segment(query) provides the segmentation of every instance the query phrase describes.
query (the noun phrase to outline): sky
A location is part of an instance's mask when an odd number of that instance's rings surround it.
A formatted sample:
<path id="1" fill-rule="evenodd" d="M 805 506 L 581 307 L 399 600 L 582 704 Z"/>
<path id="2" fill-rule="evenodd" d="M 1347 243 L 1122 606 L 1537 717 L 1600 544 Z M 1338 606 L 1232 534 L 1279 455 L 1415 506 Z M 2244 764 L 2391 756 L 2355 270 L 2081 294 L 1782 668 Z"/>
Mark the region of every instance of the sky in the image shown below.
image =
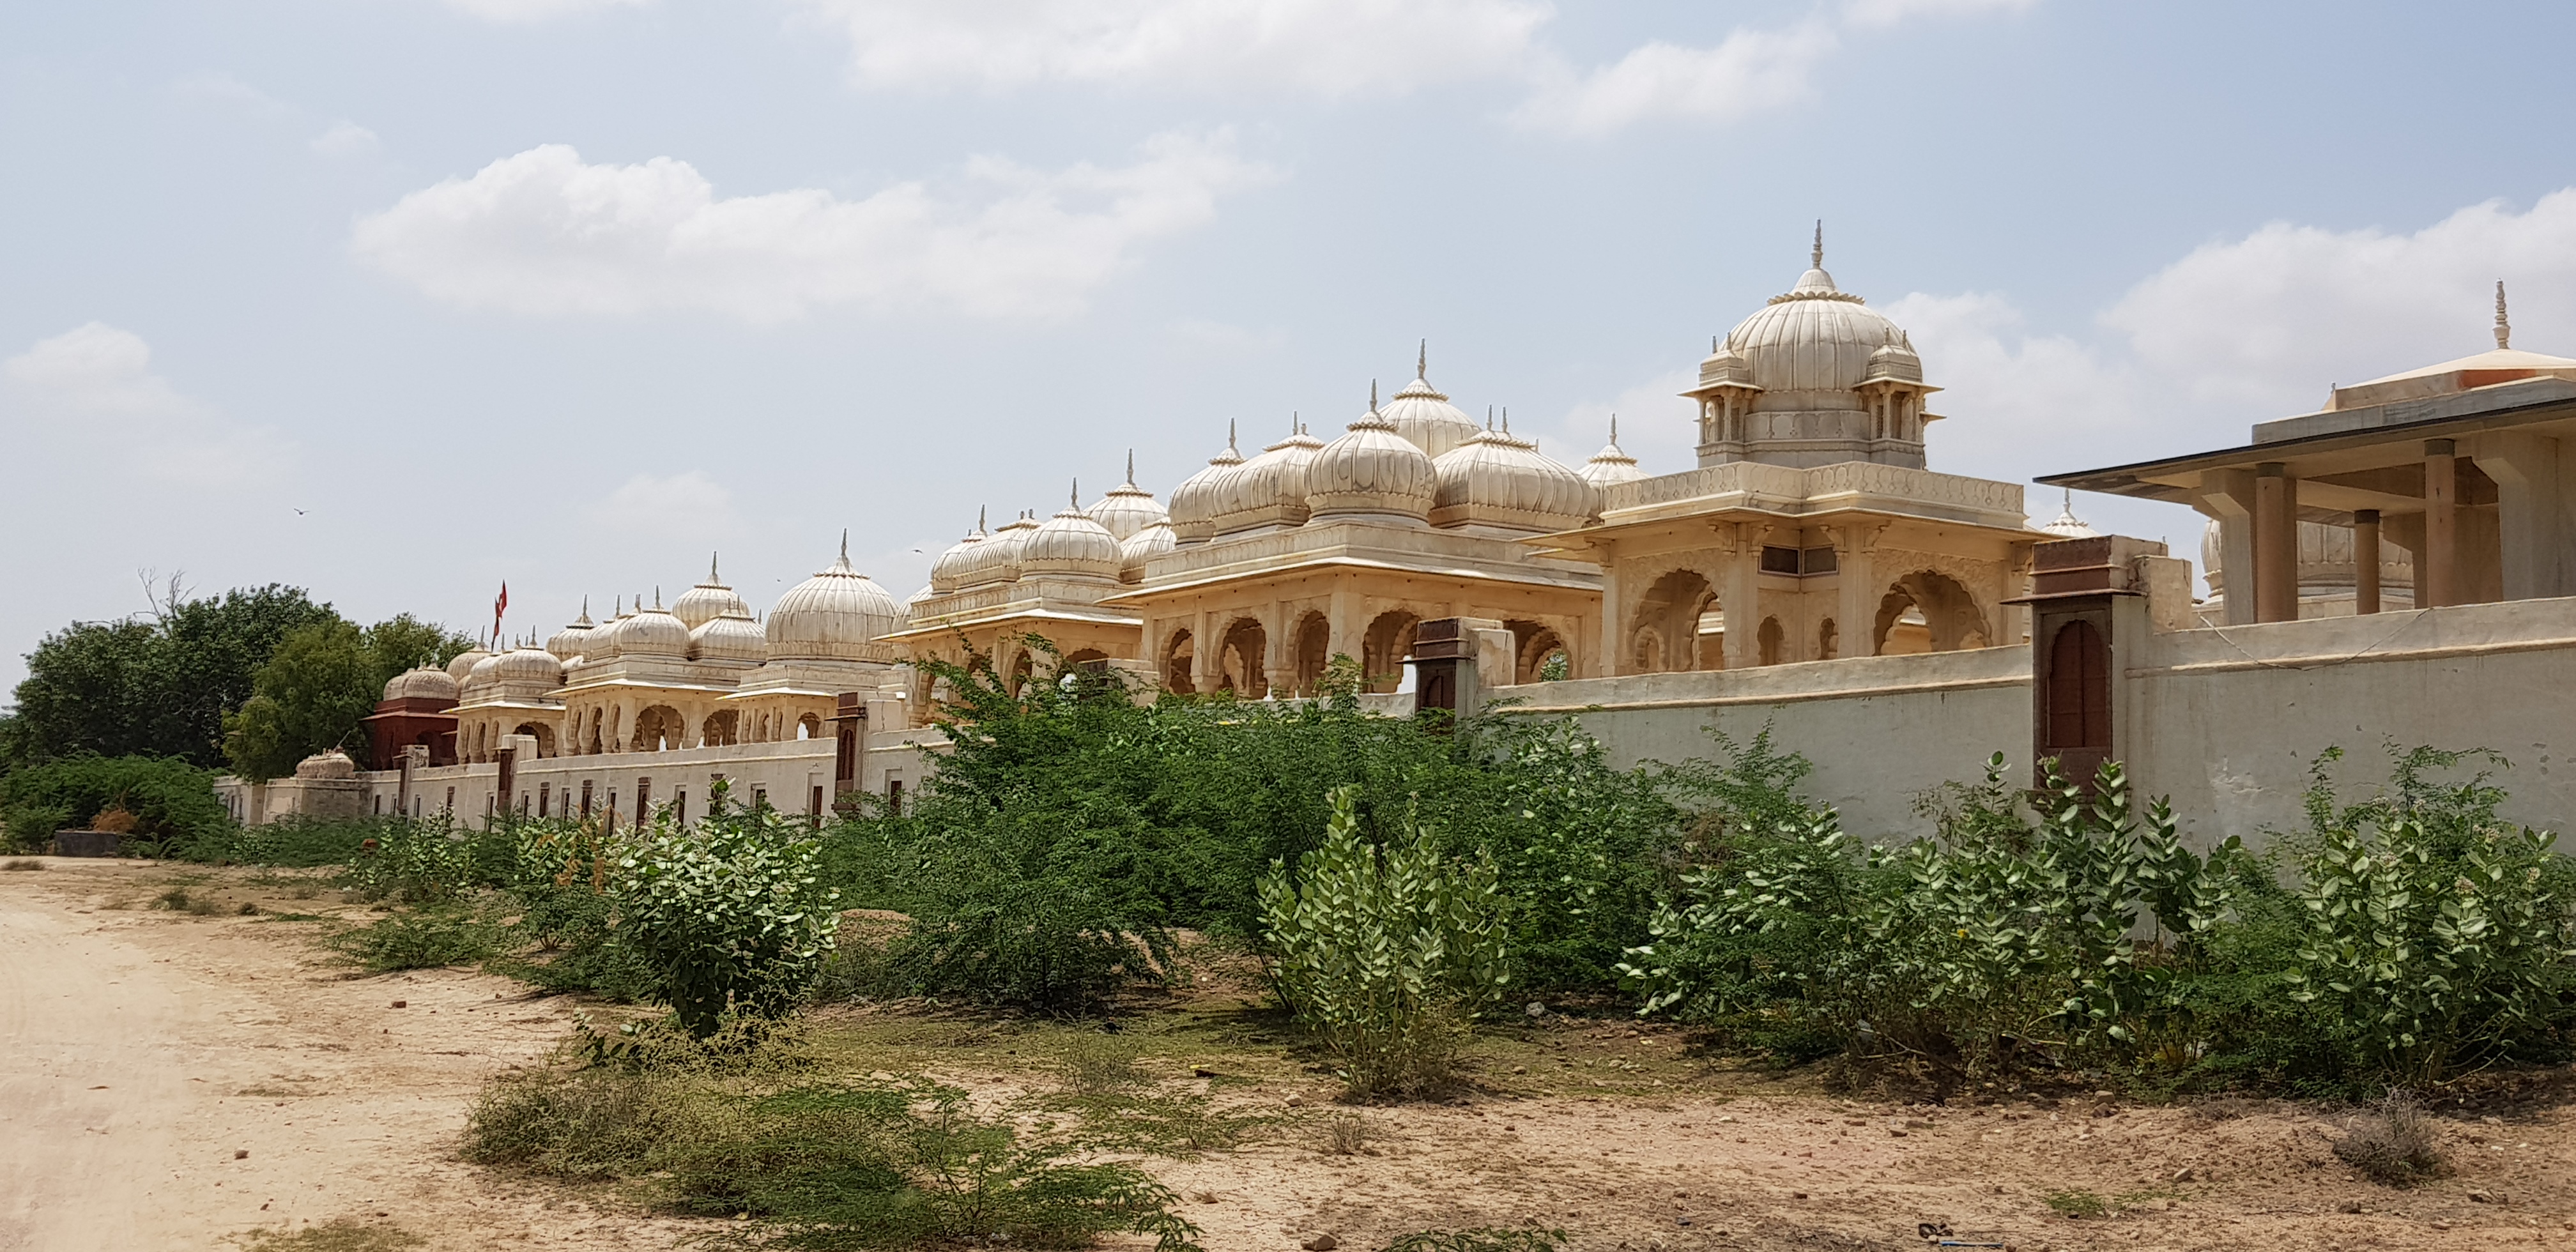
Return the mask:
<path id="1" fill-rule="evenodd" d="M 1657 474 L 1693 465 L 1688 383 L 1709 341 L 1797 281 L 1818 219 L 1836 280 L 1908 328 L 1935 386 L 1932 468 L 2009 480 L 2245 442 L 2248 423 L 2317 409 L 2328 388 L 2489 348 L 2494 282 L 2509 284 L 2515 347 L 2576 356 L 2576 82 L 2563 71 L 2576 5 L 1894 0 L 1755 3 L 1505 0 L 41 0 L 0 7 L 0 568 L 0 688 L 48 630 L 148 610 L 146 583 L 301 586 L 362 622 L 406 611 L 479 630 L 506 580 L 513 634 L 696 582 L 712 556 L 757 610 L 831 560 L 845 529 L 853 562 L 903 598 L 975 519 L 1098 497 L 1134 452 L 1138 482 L 1161 496 L 1241 429 L 1247 452 L 1306 420 L 1325 438 L 1405 379 L 1427 338 L 1431 378 L 1473 414 L 1501 407 L 1549 453 L 1579 463 L 1618 414 L 1622 443 Z M 2200 519 L 2179 507 L 2095 497 L 2074 506 L 2093 525 L 2196 549 Z M 2030 490 L 2035 521 L 2056 515 L 2055 492 Z"/>

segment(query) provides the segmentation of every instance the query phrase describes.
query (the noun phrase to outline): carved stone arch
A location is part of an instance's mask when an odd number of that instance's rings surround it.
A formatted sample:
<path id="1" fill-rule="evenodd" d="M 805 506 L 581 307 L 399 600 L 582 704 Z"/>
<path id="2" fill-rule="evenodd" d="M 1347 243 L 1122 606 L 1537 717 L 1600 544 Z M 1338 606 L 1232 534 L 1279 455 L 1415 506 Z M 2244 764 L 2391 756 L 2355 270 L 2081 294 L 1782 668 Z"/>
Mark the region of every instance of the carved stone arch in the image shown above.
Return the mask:
<path id="1" fill-rule="evenodd" d="M 1232 619 L 1220 634 L 1217 661 L 1218 689 L 1234 691 L 1240 699 L 1262 699 L 1269 694 L 1269 678 L 1266 667 L 1268 652 L 1268 632 L 1263 623 L 1255 617 L 1244 615 Z"/>
<path id="2" fill-rule="evenodd" d="M 1931 651 L 1949 651 L 1988 646 L 1993 636 L 1986 614 L 1969 588 L 1950 574 L 1929 568 L 1913 570 L 1894 579 L 1882 598 L 1873 627 L 1874 653 L 1889 654 L 1889 637 L 1911 623 L 1904 619 L 1909 608 L 1919 615 Z M 1900 646 L 1893 650 L 1899 652 L 1916 650 Z"/>
<path id="3" fill-rule="evenodd" d="M 1379 612 L 1370 622 L 1363 634 L 1362 660 L 1370 691 L 1391 692 L 1401 685 L 1403 663 L 1412 652 L 1416 630 L 1423 617 L 1409 609 L 1398 607 Z"/>
<path id="4" fill-rule="evenodd" d="M 1331 631 L 1329 619 L 1320 611 L 1310 609 L 1297 616 L 1288 633 L 1291 691 L 1299 697 L 1311 697 L 1315 695 L 1330 657 Z"/>
<path id="5" fill-rule="evenodd" d="M 1159 668 L 1165 689 L 1180 694 L 1193 694 L 1197 691 L 1192 670 L 1195 657 L 1195 642 L 1192 630 L 1186 627 L 1174 629 L 1166 638 L 1160 652 Z"/>
<path id="6" fill-rule="evenodd" d="M 1702 645 L 1703 623 L 1711 620 L 1711 613 L 1722 613 L 1716 581 L 1694 566 L 1677 564 L 1646 585 L 1625 620 L 1632 624 L 1629 656 L 1642 667 L 1645 652 L 1632 642 L 1650 630 L 1655 640 L 1655 669 L 1645 672 L 1723 669 L 1723 647 Z"/>

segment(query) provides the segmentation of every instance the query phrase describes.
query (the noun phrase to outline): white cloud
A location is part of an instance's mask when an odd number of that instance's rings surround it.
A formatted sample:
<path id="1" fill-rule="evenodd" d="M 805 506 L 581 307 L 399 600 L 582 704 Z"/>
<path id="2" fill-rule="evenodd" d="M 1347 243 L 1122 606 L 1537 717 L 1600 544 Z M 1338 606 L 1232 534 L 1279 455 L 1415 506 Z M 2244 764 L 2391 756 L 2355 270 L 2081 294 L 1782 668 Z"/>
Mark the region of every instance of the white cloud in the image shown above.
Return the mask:
<path id="1" fill-rule="evenodd" d="M 343 120 L 336 123 L 309 142 L 309 148 L 318 155 L 334 158 L 358 157 L 371 154 L 382 148 L 379 138 L 373 131 L 349 121 Z"/>
<path id="2" fill-rule="evenodd" d="M 1616 63 L 1579 76 L 1562 72 L 1517 110 L 1514 118 L 1534 128 L 1578 135 L 1599 135 L 1652 120 L 1726 121 L 1807 98 L 1811 93 L 1812 68 L 1840 45 L 1834 29 L 1822 21 L 1809 21 L 1781 31 L 1738 30 L 1712 48 L 1691 48 L 1658 41 L 1638 47 Z"/>
<path id="3" fill-rule="evenodd" d="M 2496 201 L 2470 206 L 2410 235 L 2371 229 L 2340 231 L 2281 223 L 2267 225 L 2240 240 L 2206 245 L 2137 285 L 2102 316 L 2150 369 L 2174 378 L 2196 399 L 2224 402 L 2261 416 L 2283 416 L 2315 407 L 2330 384 L 2354 382 L 2489 348 L 2494 281 L 2505 279 L 2514 298 L 2517 346 L 2576 356 L 2576 188 L 2551 193 L 2518 215 Z"/>
<path id="4" fill-rule="evenodd" d="M 447 0 L 449 7 L 484 20 L 506 24 L 525 24 L 645 4 L 649 0 Z"/>
<path id="5" fill-rule="evenodd" d="M 357 224 L 351 245 L 357 257 L 444 302 L 534 314 L 629 314 L 666 309 L 706 310 L 759 322 L 792 318 L 819 306 L 850 304 L 881 310 L 934 306 L 978 316 L 1059 315 L 1075 311 L 1147 241 L 1211 221 L 1219 196 L 1275 178 L 1275 171 L 1236 155 L 1230 133 L 1203 135 L 1168 133 L 1146 142 L 1136 163 L 1111 169 L 1083 163 L 1057 171 L 1036 171 L 999 158 L 977 158 L 946 188 L 908 181 L 853 201 L 816 188 L 725 198 L 687 162 L 662 156 L 637 165 L 588 165 L 567 145 L 543 145 L 415 193 Z"/>
<path id="6" fill-rule="evenodd" d="M 0 416 L 14 446 L 41 446 L 70 457 L 90 472 L 121 469 L 164 482 L 239 485 L 273 478 L 294 449 L 272 431 L 227 423 L 204 405 L 180 393 L 150 367 L 150 346 L 135 333 L 94 321 L 42 341 L 0 364 L 10 402 Z"/>
<path id="7" fill-rule="evenodd" d="M 1854 26 L 1885 27 L 1920 18 L 1941 19 L 1969 18 L 2020 13 L 2036 7 L 2040 0 L 1856 0 L 1845 10 L 1845 20 Z"/>
<path id="8" fill-rule="evenodd" d="M 1418 86 L 1523 72 L 1537 28 L 1553 14 L 1549 5 L 1528 0 L 1005 0 L 967 4 L 953 0 L 808 0 L 808 10 L 849 38 L 854 78 L 871 87 L 936 90 L 962 86 L 996 90 L 1054 82 L 1187 89 L 1286 88 L 1329 97 L 1403 93 Z"/>

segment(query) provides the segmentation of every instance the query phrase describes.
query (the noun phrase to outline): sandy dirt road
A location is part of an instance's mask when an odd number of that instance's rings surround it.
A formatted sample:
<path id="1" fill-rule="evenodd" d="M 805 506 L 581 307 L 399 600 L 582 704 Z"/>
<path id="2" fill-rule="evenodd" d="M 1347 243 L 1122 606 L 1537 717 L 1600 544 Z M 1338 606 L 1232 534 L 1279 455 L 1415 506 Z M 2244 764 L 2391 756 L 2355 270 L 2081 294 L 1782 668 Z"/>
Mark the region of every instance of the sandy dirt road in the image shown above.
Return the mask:
<path id="1" fill-rule="evenodd" d="M 571 1008 L 506 980 L 458 971 L 354 979 L 319 958 L 300 934 L 315 923 L 273 920 L 279 913 L 332 911 L 345 906 L 281 875 L 196 875 L 141 863 L 47 859 L 45 871 L 0 873 L 0 1201 L 0 1249 L 72 1252 L 239 1247 L 256 1231 L 288 1233 L 341 1218 L 411 1232 L 435 1247 L 666 1248 L 679 1228 L 599 1211 L 542 1188 L 515 1188 L 452 1159 L 458 1134 L 478 1087 L 492 1072 L 537 1061 L 566 1030 Z M 202 901 L 261 903 L 264 915 L 200 915 L 148 906 L 175 883 Z"/>

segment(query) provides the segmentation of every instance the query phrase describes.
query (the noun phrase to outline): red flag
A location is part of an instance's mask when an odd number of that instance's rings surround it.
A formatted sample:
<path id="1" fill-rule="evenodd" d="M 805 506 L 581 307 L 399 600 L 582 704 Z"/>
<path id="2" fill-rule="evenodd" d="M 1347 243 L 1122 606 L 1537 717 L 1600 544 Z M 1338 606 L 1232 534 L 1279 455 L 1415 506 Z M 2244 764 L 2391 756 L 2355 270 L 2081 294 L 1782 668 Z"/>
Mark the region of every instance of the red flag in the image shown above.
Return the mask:
<path id="1" fill-rule="evenodd" d="M 495 603 L 495 620 L 493 630 L 494 647 L 497 648 L 502 620 L 508 601 L 506 580 L 503 581 Z"/>

